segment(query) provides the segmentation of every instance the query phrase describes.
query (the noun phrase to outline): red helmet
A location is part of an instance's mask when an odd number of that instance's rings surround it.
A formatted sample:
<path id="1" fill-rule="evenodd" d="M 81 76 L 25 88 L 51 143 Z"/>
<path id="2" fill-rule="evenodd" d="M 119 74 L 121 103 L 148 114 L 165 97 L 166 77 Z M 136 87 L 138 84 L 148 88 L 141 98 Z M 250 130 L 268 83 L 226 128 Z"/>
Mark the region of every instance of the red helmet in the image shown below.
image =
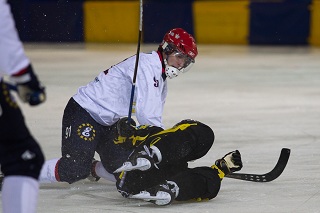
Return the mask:
<path id="1" fill-rule="evenodd" d="M 183 29 L 181 28 L 174 28 L 166 33 L 161 44 L 165 52 L 170 50 L 164 48 L 168 46 L 167 45 L 171 46 L 172 49 L 173 47 L 173 51 L 176 50 L 187 55 L 194 60 L 197 55 L 198 55 L 197 46 L 193 37 Z"/>

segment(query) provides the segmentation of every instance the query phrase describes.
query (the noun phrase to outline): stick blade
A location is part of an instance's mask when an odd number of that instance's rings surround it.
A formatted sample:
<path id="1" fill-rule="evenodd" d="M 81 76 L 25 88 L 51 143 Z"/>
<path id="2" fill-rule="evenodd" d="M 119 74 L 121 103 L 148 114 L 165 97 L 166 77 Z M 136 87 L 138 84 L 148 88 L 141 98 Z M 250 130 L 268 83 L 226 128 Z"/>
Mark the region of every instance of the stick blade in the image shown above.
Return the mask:
<path id="1" fill-rule="evenodd" d="M 280 156 L 277 163 L 273 169 L 269 172 L 265 174 L 259 174 L 239 173 L 233 173 L 226 175 L 226 177 L 236 179 L 245 180 L 243 181 L 262 182 L 269 182 L 274 180 L 280 176 L 284 170 L 288 162 L 290 155 L 291 150 L 287 148 L 282 148 Z"/>

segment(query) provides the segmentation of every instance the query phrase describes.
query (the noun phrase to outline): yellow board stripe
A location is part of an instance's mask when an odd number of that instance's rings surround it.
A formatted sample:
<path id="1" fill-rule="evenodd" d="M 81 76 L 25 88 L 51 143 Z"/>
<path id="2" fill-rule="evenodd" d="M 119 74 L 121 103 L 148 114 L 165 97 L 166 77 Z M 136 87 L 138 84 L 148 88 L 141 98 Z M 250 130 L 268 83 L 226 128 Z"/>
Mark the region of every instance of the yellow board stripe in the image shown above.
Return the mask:
<path id="1" fill-rule="evenodd" d="M 248 44 L 249 24 L 249 0 L 245 0 L 243 1 L 197 1 L 193 3 L 194 30 L 196 37 L 197 42 L 202 43 L 230 44 Z"/>
<path id="2" fill-rule="evenodd" d="M 313 0 L 311 7 L 310 6 L 311 12 L 311 21 L 309 42 L 310 44 L 320 46 L 320 8 L 320 1 L 318 0 Z"/>
<path id="3" fill-rule="evenodd" d="M 84 22 L 85 42 L 105 42 L 128 43 L 137 42 L 138 37 L 139 21 L 139 1 L 132 1 L 126 2 L 122 1 L 100 2 L 90 1 L 84 3 Z"/>

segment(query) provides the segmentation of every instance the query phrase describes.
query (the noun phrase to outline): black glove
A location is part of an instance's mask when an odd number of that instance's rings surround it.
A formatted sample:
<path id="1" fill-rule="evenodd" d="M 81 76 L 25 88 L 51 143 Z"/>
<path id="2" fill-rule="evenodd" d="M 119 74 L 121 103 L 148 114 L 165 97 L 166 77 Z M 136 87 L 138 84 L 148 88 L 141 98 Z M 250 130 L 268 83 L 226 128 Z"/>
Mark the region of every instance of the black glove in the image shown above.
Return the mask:
<path id="1" fill-rule="evenodd" d="M 37 77 L 33 71 L 31 64 L 21 73 L 21 71 L 17 74 L 11 76 L 11 80 L 15 82 L 17 86 L 17 91 L 20 98 L 23 102 L 27 102 L 28 103 L 32 106 L 37 105 L 45 101 L 46 99 L 45 89 L 39 82 Z"/>
<path id="2" fill-rule="evenodd" d="M 119 119 L 116 125 L 117 129 L 118 136 L 119 135 L 123 137 L 128 137 L 133 136 L 136 130 L 136 124 L 134 120 L 132 119 L 130 119 L 130 123 L 128 122 L 128 118 L 126 117 L 122 117 L 124 118 Z"/>

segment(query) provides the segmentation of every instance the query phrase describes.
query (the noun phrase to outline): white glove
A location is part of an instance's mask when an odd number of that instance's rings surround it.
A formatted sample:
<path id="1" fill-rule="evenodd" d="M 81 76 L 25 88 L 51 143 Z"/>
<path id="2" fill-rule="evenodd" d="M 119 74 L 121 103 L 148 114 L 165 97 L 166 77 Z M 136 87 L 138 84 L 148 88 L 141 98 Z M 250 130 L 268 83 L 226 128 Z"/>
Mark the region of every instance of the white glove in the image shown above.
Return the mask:
<path id="1" fill-rule="evenodd" d="M 21 74 L 21 72 L 10 77 L 11 80 L 16 83 L 17 87 L 17 92 L 19 96 L 22 101 L 28 103 L 33 106 L 33 105 L 37 105 L 45 101 L 46 99 L 45 89 L 40 83 L 37 78 L 37 77 L 34 73 L 31 65 L 29 65 Z"/>
<path id="2" fill-rule="evenodd" d="M 241 159 L 241 155 L 239 151 L 237 150 L 236 150 L 226 154 L 222 159 L 218 159 L 215 163 L 226 175 L 233 172 L 241 170 L 241 169 L 243 166 Z"/>

